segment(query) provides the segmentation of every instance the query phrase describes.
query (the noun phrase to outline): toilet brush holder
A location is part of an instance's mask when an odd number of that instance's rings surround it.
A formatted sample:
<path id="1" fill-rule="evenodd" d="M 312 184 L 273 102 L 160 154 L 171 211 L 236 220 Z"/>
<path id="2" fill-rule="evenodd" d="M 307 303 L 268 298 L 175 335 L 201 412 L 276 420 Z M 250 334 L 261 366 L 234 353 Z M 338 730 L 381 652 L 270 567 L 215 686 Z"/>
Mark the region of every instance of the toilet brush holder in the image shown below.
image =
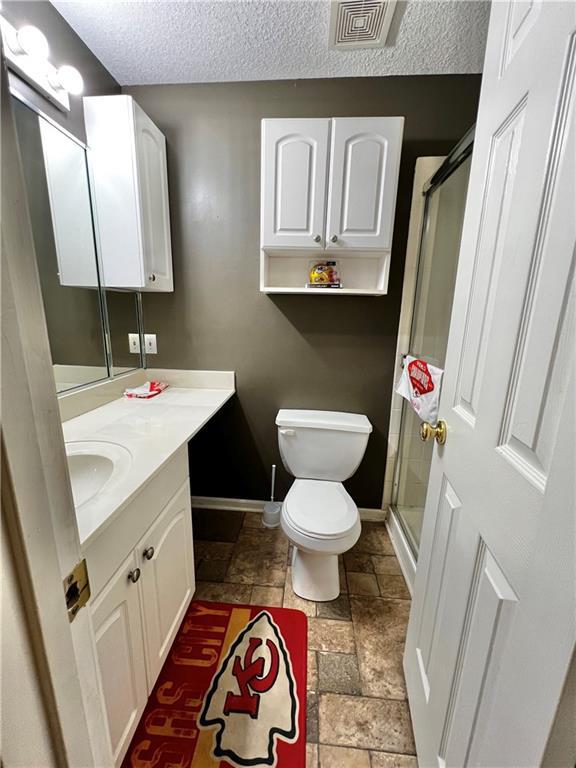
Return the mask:
<path id="1" fill-rule="evenodd" d="M 271 500 L 265 503 L 263 511 L 263 526 L 269 528 L 275 528 L 279 526 L 280 522 L 280 518 L 282 503 L 274 501 L 275 480 L 276 470 L 276 465 L 272 465 L 271 486 Z"/>
<path id="2" fill-rule="evenodd" d="M 268 528 L 275 528 L 279 526 L 280 522 L 280 517 L 282 504 L 281 502 L 267 501 L 264 507 L 263 516 L 263 525 Z"/>

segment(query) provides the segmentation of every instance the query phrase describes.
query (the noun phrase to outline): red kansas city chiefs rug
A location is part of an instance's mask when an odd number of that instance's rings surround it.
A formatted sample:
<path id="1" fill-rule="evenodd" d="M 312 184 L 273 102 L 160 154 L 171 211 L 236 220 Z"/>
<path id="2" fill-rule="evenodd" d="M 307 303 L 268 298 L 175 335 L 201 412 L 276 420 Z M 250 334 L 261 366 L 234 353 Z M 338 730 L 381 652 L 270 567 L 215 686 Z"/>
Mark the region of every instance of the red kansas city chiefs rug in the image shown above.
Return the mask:
<path id="1" fill-rule="evenodd" d="M 241 768 L 245 766 L 281 768 L 305 768 L 305 741 L 307 620 L 304 614 L 296 610 L 193 601 L 190 606 L 150 697 L 121 768 Z"/>

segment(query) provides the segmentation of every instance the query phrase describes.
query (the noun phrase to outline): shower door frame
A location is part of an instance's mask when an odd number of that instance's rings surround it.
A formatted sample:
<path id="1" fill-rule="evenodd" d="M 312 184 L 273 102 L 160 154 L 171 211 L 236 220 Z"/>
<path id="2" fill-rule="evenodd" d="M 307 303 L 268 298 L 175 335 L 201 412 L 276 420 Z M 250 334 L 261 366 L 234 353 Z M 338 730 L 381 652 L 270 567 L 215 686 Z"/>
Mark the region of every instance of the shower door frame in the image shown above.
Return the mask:
<path id="1" fill-rule="evenodd" d="M 410 347 L 415 328 L 416 314 L 415 302 L 422 277 L 422 269 L 424 265 L 422 252 L 431 197 L 472 154 L 474 142 L 475 126 L 472 126 L 447 156 L 440 166 L 422 187 L 422 194 L 425 199 L 421 216 L 416 263 L 416 280 L 412 300 L 410 327 L 407 344 L 409 348 L 398 351 L 402 361 L 411 351 Z M 410 536 L 397 506 L 397 496 L 399 485 L 399 476 L 402 457 L 400 451 L 402 431 L 405 424 L 405 410 L 403 405 L 398 430 L 398 450 L 395 463 L 389 517 L 387 525 L 410 590 L 412 590 L 417 564 L 418 552 L 414 550 Z"/>

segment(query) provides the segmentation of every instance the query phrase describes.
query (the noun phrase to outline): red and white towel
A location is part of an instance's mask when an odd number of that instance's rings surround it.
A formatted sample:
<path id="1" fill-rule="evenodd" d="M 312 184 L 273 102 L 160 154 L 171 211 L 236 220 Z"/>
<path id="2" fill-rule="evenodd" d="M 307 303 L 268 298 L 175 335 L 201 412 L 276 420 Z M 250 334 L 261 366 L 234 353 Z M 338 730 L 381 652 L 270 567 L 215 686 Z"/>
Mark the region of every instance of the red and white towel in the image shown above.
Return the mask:
<path id="1" fill-rule="evenodd" d="M 434 425 L 437 423 L 440 394 L 443 370 L 428 363 L 424 360 L 407 355 L 404 360 L 404 365 L 402 374 L 396 386 L 396 392 L 408 401 L 420 419 Z"/>
<path id="2" fill-rule="evenodd" d="M 128 398 L 149 399 L 158 395 L 168 387 L 168 383 L 152 380 L 138 387 L 126 389 L 123 394 Z"/>

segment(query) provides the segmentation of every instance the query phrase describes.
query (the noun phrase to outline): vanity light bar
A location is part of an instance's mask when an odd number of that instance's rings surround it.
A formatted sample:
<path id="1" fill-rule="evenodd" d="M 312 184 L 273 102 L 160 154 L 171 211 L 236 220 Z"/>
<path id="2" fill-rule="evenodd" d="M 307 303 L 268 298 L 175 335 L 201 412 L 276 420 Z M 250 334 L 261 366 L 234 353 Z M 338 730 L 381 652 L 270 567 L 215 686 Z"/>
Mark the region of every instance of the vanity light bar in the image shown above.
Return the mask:
<path id="1" fill-rule="evenodd" d="M 56 68 L 49 60 L 49 44 L 44 34 L 36 27 L 27 24 L 18 30 L 0 15 L 0 26 L 7 64 L 16 74 L 45 95 L 59 108 L 66 112 L 70 110 L 69 95 L 81 95 L 84 86 L 83 79 L 78 69 L 66 64 Z"/>

